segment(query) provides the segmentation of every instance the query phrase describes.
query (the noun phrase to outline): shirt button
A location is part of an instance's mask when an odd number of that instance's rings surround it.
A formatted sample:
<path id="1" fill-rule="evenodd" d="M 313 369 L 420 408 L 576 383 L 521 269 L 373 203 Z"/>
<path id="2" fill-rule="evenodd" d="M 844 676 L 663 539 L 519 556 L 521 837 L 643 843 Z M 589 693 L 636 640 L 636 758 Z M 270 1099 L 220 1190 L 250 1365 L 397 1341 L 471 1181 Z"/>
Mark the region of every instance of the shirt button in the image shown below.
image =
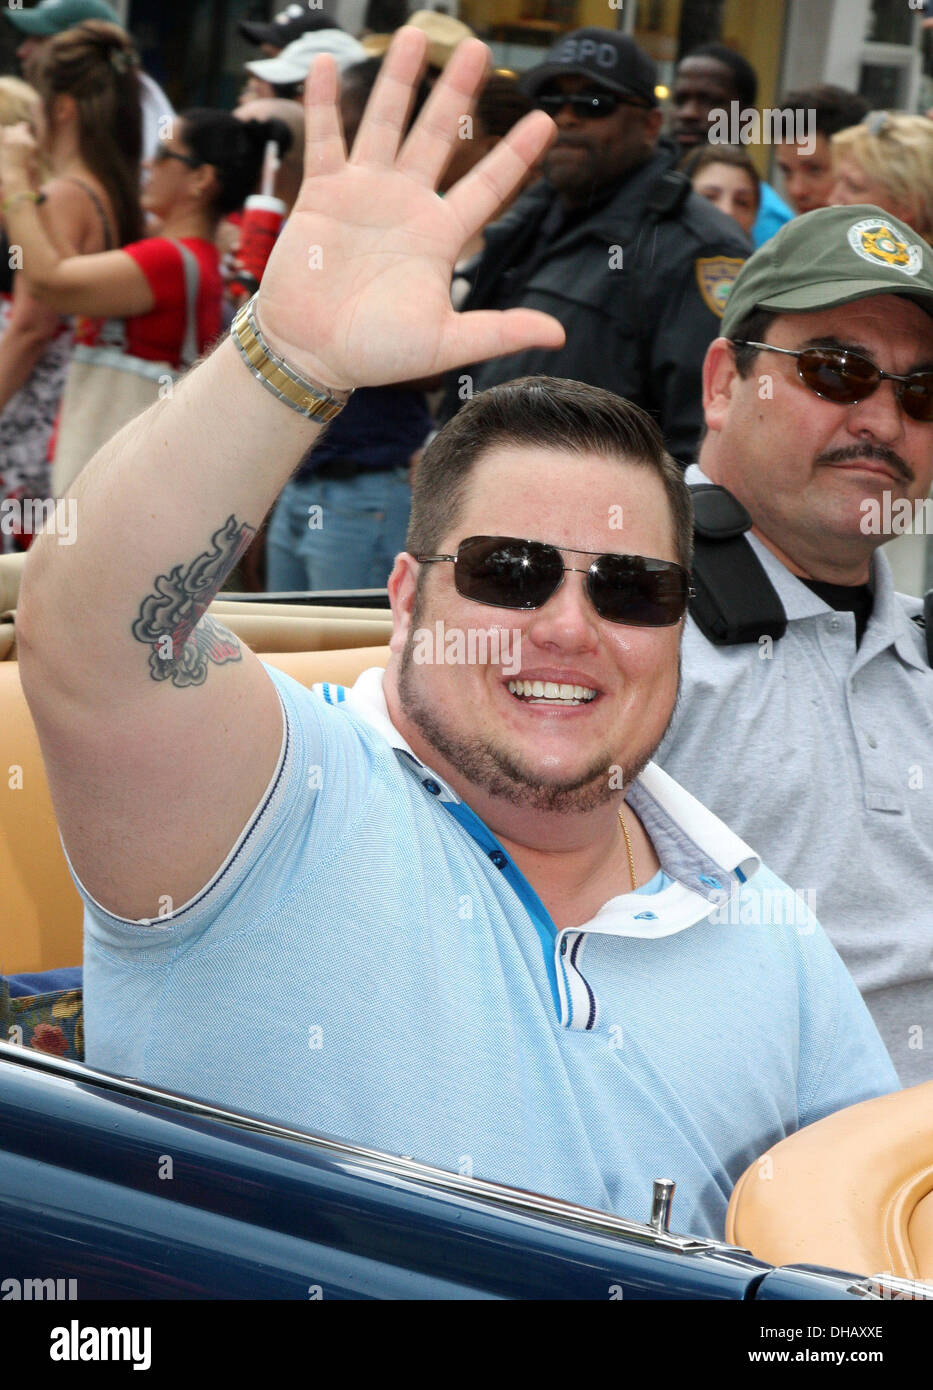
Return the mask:
<path id="1" fill-rule="evenodd" d="M 426 790 L 433 795 L 439 795 L 442 789 L 436 781 L 429 779 L 423 783 Z"/>
<path id="2" fill-rule="evenodd" d="M 840 620 L 836 617 L 832 617 L 829 621 L 828 626 L 829 630 L 834 632 L 838 630 L 840 626 Z"/>
<path id="3" fill-rule="evenodd" d="M 565 956 L 567 954 L 568 944 L 566 938 L 561 941 L 560 948 L 560 952 L 561 956 Z"/>
<path id="4" fill-rule="evenodd" d="M 876 749 L 878 745 L 877 740 L 873 735 L 869 734 L 865 737 L 869 748 Z"/>
<path id="5" fill-rule="evenodd" d="M 489 857 L 495 866 L 501 870 L 507 865 L 507 859 L 505 855 L 501 850 L 496 849 L 489 852 Z"/>

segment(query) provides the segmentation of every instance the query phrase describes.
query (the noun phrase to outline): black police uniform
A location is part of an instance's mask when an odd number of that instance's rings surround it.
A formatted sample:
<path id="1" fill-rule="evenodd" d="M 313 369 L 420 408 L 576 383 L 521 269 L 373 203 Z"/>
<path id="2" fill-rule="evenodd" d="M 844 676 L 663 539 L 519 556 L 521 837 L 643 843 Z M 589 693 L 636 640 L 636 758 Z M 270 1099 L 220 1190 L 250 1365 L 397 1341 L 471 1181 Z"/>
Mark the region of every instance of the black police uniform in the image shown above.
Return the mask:
<path id="1" fill-rule="evenodd" d="M 672 144 L 662 140 L 650 160 L 636 169 L 597 205 L 567 213 L 552 186 L 543 180 L 523 195 L 501 220 L 487 228 L 486 244 L 462 310 L 528 307 L 552 314 L 566 329 L 566 344 L 558 350 L 534 348 L 455 371 L 447 379 L 440 420 L 448 420 L 470 395 L 493 385 L 535 374 L 569 378 L 609 389 L 650 411 L 658 421 L 669 450 L 684 463 L 693 461 L 702 426 L 701 367 L 707 346 L 718 333 L 726 294 L 752 247 L 738 225 L 692 191 L 687 180 L 672 169 L 678 155 Z"/>

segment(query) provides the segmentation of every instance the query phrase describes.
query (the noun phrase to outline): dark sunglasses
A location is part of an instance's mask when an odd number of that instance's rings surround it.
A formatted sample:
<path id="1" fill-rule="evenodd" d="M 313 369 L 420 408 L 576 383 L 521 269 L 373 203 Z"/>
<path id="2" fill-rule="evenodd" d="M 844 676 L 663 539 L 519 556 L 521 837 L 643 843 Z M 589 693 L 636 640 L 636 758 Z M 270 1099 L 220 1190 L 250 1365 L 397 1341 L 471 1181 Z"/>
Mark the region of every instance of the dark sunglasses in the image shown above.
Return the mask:
<path id="1" fill-rule="evenodd" d="M 801 381 L 818 396 L 839 404 L 855 404 L 869 397 L 885 379 L 892 381 L 897 399 L 907 415 L 916 421 L 933 422 L 933 371 L 920 371 L 904 376 L 883 371 L 868 358 L 850 349 L 816 347 L 797 350 L 786 349 L 758 342 L 733 340 L 734 345 L 790 355 L 797 359 L 797 374 Z"/>
<path id="2" fill-rule="evenodd" d="M 627 100 L 612 93 L 599 91 L 573 93 L 541 93 L 535 99 L 535 106 L 554 117 L 569 103 L 576 115 L 587 117 L 603 118 L 613 114 L 619 106 L 628 106 L 649 109 L 644 103 Z"/>
<path id="3" fill-rule="evenodd" d="M 183 163 L 192 168 L 197 168 L 202 166 L 204 162 L 194 157 L 171 150 L 162 144 L 158 144 L 152 158 L 154 163 L 160 163 L 166 160 L 173 159 Z"/>
<path id="4" fill-rule="evenodd" d="M 657 627 L 675 625 L 684 615 L 689 597 L 693 595 L 687 571 L 677 563 L 636 555 L 576 551 L 567 547 L 568 553 L 597 556 L 586 570 L 565 566 L 560 548 L 549 544 L 503 536 L 472 536 L 460 542 L 456 555 L 415 555 L 419 563 L 454 562 L 454 584 L 459 595 L 487 606 L 524 610 L 537 609 L 547 602 L 562 584 L 566 572 L 585 573 L 588 594 L 598 615 L 608 621 L 632 626 Z"/>

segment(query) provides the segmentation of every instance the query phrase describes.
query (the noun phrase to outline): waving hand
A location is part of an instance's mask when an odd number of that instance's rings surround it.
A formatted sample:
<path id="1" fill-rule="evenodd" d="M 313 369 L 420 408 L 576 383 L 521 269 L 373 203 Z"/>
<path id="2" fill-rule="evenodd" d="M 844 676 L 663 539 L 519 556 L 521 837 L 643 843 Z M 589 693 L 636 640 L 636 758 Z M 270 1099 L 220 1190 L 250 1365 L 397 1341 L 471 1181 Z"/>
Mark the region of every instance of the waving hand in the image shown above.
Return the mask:
<path id="1" fill-rule="evenodd" d="M 434 192 L 471 102 L 486 73 L 488 49 L 476 39 L 461 43 L 403 144 L 401 138 L 427 42 L 417 30 L 403 28 L 390 47 L 348 159 L 337 109 L 336 67 L 329 55 L 316 58 L 306 84 L 305 178 L 299 197 L 269 262 L 258 299 L 258 322 L 274 349 L 317 382 L 337 390 L 431 376 L 454 367 L 535 346 L 559 347 L 565 338 L 561 325 L 548 315 L 525 309 L 457 314 L 450 305 L 451 272 L 461 247 L 490 217 L 526 175 L 554 135 L 553 122 L 541 112 L 530 113 L 472 171 L 442 198 Z"/>

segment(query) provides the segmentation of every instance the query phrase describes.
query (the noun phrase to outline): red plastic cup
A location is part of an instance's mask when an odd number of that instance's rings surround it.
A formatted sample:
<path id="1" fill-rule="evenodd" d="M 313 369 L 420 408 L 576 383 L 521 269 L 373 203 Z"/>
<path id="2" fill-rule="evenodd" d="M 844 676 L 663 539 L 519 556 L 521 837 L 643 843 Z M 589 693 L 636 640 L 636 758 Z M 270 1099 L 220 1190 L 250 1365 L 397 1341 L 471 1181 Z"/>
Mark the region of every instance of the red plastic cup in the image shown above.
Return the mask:
<path id="1" fill-rule="evenodd" d="M 252 195 L 246 200 L 241 228 L 241 236 L 237 259 L 240 269 L 230 288 L 233 294 L 252 295 L 258 287 L 270 255 L 286 216 L 286 204 L 276 197 L 265 195 Z"/>

